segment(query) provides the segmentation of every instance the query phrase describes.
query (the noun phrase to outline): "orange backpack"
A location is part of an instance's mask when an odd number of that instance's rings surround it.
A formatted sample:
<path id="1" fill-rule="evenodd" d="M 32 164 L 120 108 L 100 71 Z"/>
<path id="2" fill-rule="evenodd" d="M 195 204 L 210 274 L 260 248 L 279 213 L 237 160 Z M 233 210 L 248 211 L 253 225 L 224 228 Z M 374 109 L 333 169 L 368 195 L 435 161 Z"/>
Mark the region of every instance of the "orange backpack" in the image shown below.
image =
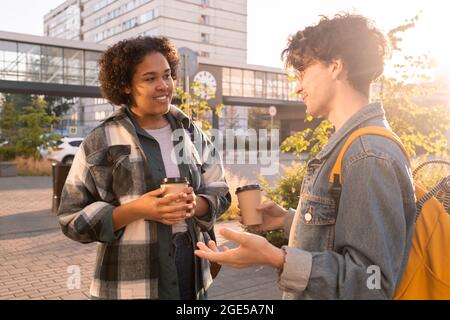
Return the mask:
<path id="1" fill-rule="evenodd" d="M 417 213 L 412 245 L 407 264 L 400 282 L 394 295 L 394 299 L 450 299 L 450 216 L 446 211 L 443 205 L 435 196 L 443 190 L 450 195 L 450 175 L 442 180 L 429 192 L 417 182 L 414 183 L 417 200 Z M 342 160 L 346 151 L 353 141 L 363 135 L 377 135 L 386 137 L 397 143 L 409 159 L 400 139 L 395 134 L 383 127 L 366 127 L 357 130 L 349 136 L 340 153 L 330 175 L 331 191 L 338 199 L 340 187 L 342 183 Z"/>

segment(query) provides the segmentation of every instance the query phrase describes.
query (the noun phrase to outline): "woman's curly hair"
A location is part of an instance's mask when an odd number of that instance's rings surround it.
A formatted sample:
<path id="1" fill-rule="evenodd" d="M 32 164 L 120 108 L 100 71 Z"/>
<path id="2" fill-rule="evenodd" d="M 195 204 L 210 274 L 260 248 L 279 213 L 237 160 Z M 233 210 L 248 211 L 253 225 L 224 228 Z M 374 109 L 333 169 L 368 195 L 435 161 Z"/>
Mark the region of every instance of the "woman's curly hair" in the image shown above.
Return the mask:
<path id="1" fill-rule="evenodd" d="M 100 67 L 99 78 L 102 95 L 114 105 L 129 105 L 132 101 L 130 95 L 125 92 L 126 88 L 131 88 L 132 80 L 138 64 L 142 62 L 145 56 L 152 53 L 157 52 L 161 53 L 168 61 L 171 71 L 172 78 L 176 80 L 177 76 L 179 60 L 176 48 L 173 45 L 166 37 L 144 37 L 140 36 L 136 38 L 123 40 L 110 47 L 103 53 L 98 62 Z"/>
<path id="2" fill-rule="evenodd" d="M 350 14 L 338 14 L 332 19 L 323 16 L 317 25 L 307 27 L 289 38 L 287 47 L 281 54 L 287 68 L 291 67 L 299 71 L 303 70 L 316 60 L 327 64 L 336 59 L 341 58 L 347 72 L 347 78 L 350 84 L 358 91 L 368 96 L 371 82 L 376 79 L 383 73 L 384 61 L 388 51 L 388 44 L 383 33 L 374 27 L 372 22 L 363 16 Z"/>

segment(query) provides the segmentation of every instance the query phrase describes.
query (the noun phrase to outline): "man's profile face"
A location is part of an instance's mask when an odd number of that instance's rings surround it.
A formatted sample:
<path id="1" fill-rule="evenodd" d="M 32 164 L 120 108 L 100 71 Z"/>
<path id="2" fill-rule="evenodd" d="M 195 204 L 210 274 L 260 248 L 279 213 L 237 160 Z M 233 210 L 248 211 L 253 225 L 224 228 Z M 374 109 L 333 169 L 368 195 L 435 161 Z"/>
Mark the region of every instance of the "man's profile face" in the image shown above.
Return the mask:
<path id="1" fill-rule="evenodd" d="M 306 106 L 306 112 L 315 117 L 322 116 L 327 116 L 329 112 L 329 105 L 334 94 L 333 86 L 334 82 L 332 78 L 331 66 L 317 60 L 315 60 L 300 70 L 296 70 L 296 78 L 297 84 L 295 92 L 301 96 Z"/>

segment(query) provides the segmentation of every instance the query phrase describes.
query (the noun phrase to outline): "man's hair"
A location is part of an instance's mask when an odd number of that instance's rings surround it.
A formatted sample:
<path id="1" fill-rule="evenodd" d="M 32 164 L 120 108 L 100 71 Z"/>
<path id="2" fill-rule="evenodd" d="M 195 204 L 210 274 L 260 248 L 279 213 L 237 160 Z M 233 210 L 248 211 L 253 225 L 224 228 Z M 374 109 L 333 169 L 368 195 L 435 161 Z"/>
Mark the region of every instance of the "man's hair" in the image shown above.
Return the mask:
<path id="1" fill-rule="evenodd" d="M 293 68 L 301 72 L 316 60 L 328 64 L 335 59 L 341 59 L 347 72 L 347 79 L 352 87 L 367 96 L 369 95 L 370 83 L 383 73 L 384 61 L 388 48 L 386 39 L 381 31 L 375 28 L 370 20 L 360 15 L 344 14 L 339 14 L 330 19 L 323 16 L 317 25 L 307 27 L 289 38 L 287 48 L 283 50 L 282 55 L 286 68 Z"/>
<path id="2" fill-rule="evenodd" d="M 110 47 L 103 53 L 98 62 L 100 67 L 99 76 L 101 91 L 103 96 L 115 105 L 130 104 L 132 100 L 130 95 L 125 92 L 126 87 L 131 88 L 132 78 L 136 70 L 137 65 L 141 63 L 146 55 L 158 52 L 162 54 L 167 60 L 171 70 L 171 75 L 174 80 L 177 78 L 179 60 L 176 49 L 170 41 L 164 37 L 141 37 L 123 40 Z"/>

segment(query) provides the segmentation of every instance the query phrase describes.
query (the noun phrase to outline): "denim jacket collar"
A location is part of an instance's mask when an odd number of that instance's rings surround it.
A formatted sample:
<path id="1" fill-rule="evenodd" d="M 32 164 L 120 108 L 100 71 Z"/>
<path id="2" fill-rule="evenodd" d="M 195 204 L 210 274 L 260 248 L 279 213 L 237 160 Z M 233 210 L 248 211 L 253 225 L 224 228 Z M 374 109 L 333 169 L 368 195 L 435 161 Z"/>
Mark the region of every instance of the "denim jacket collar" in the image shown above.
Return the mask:
<path id="1" fill-rule="evenodd" d="M 327 157 L 333 150 L 349 133 L 353 131 L 358 127 L 369 120 L 376 118 L 385 119 L 385 113 L 383 108 L 380 103 L 374 103 L 368 105 L 364 107 L 355 114 L 348 120 L 344 123 L 343 127 L 332 135 L 329 141 L 319 154 L 314 158 L 321 160 Z"/>

